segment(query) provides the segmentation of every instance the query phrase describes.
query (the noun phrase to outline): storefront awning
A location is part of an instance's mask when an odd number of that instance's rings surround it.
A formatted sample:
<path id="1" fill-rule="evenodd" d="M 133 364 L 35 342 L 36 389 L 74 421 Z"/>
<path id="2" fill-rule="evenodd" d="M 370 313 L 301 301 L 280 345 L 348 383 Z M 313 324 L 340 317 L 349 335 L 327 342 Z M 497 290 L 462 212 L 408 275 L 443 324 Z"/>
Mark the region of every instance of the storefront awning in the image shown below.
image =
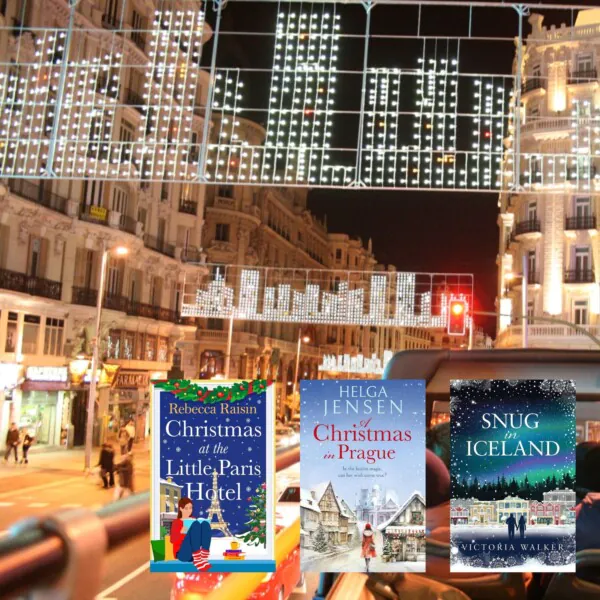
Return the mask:
<path id="1" fill-rule="evenodd" d="M 412 526 L 408 527 L 402 526 L 387 526 L 384 531 L 386 533 L 391 533 L 409 535 L 414 535 L 426 532 L 424 526 Z"/>

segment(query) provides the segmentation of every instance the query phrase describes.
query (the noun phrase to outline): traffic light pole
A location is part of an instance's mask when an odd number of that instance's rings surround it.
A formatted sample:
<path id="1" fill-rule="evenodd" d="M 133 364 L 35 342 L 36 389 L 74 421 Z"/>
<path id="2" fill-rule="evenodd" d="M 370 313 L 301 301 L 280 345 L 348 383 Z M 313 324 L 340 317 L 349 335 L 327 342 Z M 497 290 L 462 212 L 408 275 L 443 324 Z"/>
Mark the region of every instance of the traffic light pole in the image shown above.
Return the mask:
<path id="1" fill-rule="evenodd" d="M 552 317 L 536 316 L 532 320 L 547 322 L 557 324 L 565 325 L 582 334 L 589 338 L 600 347 L 600 339 L 592 334 L 587 330 L 585 328 L 565 320 Z M 495 317 L 499 318 L 501 317 L 514 318 L 510 315 L 498 315 L 497 313 L 488 311 L 472 311 L 471 314 L 481 316 Z M 526 314 L 515 317 L 523 320 L 525 324 L 528 322 Z"/>

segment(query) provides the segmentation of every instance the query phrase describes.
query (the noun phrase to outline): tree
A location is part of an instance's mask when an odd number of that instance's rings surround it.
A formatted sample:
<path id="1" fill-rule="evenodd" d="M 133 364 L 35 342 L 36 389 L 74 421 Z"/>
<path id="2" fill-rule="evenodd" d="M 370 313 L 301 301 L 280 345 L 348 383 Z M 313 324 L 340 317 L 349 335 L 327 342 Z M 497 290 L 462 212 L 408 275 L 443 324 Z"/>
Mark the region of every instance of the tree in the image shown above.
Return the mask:
<path id="1" fill-rule="evenodd" d="M 314 536 L 313 543 L 313 549 L 318 552 L 323 553 L 327 551 L 329 547 L 327 536 L 322 524 L 319 524 Z"/>
<path id="2" fill-rule="evenodd" d="M 392 558 L 392 546 L 390 538 L 386 536 L 386 540 L 385 540 L 382 552 L 382 557 L 385 563 L 386 562 L 390 562 Z"/>
<path id="3" fill-rule="evenodd" d="M 256 488 L 256 494 L 248 499 L 249 505 L 246 514 L 249 520 L 244 523 L 250 528 L 249 530 L 238 536 L 241 539 L 247 544 L 256 546 L 261 545 L 266 546 L 266 483 L 264 483 L 258 488 Z"/>

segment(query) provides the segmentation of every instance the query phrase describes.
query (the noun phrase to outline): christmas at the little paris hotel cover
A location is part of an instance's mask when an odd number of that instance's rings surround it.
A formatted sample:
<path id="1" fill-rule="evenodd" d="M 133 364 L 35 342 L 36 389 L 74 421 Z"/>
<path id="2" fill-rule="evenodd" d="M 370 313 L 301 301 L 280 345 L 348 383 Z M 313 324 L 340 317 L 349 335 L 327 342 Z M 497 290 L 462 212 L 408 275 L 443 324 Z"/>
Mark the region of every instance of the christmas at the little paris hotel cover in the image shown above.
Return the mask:
<path id="1" fill-rule="evenodd" d="M 301 564 L 303 571 L 322 572 L 366 572 L 425 571 L 425 384 L 423 380 L 308 380 L 301 382 L 301 458 L 300 462 Z"/>
<path id="2" fill-rule="evenodd" d="M 575 418 L 576 392 L 573 380 L 451 380 L 450 401 L 451 431 L 451 571 L 460 572 L 472 571 L 575 572 L 575 461 L 576 423 Z"/>
<path id="3" fill-rule="evenodd" d="M 151 572 L 274 572 L 276 567 L 274 547 L 275 525 L 275 457 L 273 384 L 266 380 L 240 381 L 205 381 L 170 380 L 153 382 L 152 403 Z"/>

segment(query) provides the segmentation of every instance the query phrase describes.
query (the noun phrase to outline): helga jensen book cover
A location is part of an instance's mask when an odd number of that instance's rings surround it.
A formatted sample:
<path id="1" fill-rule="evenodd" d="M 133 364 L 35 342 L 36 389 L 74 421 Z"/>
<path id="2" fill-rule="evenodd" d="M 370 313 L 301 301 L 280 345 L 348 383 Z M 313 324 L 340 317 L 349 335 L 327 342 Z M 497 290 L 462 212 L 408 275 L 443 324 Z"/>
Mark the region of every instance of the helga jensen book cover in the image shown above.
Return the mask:
<path id="1" fill-rule="evenodd" d="M 301 382 L 301 504 L 301 567 L 303 571 L 332 572 L 364 572 L 425 571 L 425 382 L 420 380 L 317 380 Z"/>
<path id="2" fill-rule="evenodd" d="M 153 383 L 152 411 L 151 572 L 274 572 L 275 499 L 274 422 L 273 384 L 265 380 L 243 381 L 202 381 L 170 380 Z"/>
<path id="3" fill-rule="evenodd" d="M 552 571 L 575 572 L 575 427 L 575 386 L 573 380 L 452 380 L 450 393 L 451 441 L 451 571 L 522 571 L 533 572 Z"/>

